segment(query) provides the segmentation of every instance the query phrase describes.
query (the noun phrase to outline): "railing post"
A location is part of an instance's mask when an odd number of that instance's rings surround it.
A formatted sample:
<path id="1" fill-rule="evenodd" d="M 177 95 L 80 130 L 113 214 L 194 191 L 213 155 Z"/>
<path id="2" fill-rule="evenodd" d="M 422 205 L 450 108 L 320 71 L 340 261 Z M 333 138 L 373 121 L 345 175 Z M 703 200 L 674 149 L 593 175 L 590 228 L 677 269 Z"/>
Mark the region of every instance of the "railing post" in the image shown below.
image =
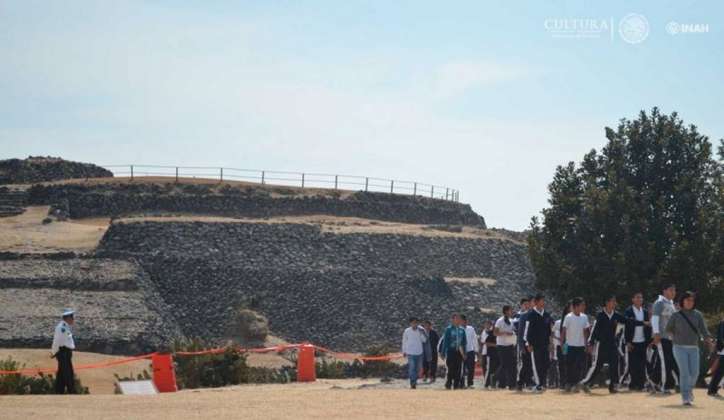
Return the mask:
<path id="1" fill-rule="evenodd" d="M 175 182 L 178 183 L 179 179 L 178 180 L 179 176 L 179 169 L 177 166 L 175 169 Z"/>
<path id="2" fill-rule="evenodd" d="M 413 188 L 413 196 L 416 196 L 417 184 L 417 182 L 415 182 Z"/>
<path id="3" fill-rule="evenodd" d="M 447 188 L 446 189 L 445 200 L 448 200 L 449 191 L 449 187 Z"/>
<path id="4" fill-rule="evenodd" d="M 301 182 L 301 188 L 304 188 L 305 182 L 305 175 L 306 174 L 302 173 Z"/>
<path id="5" fill-rule="evenodd" d="M 220 182 L 223 182 L 223 168 L 220 168 Z"/>
<path id="6" fill-rule="evenodd" d="M 130 170 L 131 180 L 135 179 L 134 178 L 134 166 L 132 165 L 130 165 Z"/>
<path id="7" fill-rule="evenodd" d="M 334 182 L 335 187 L 334 187 L 336 191 L 338 188 L 338 175 L 335 175 L 335 184 Z"/>
<path id="8" fill-rule="evenodd" d="M 365 179 L 365 192 L 369 191 L 368 190 L 369 179 L 367 176 Z"/>
<path id="9" fill-rule="evenodd" d="M 431 198 L 434 198 L 434 185 L 431 185 Z"/>
<path id="10" fill-rule="evenodd" d="M 262 185 L 265 184 L 265 171 L 261 171 L 261 183 Z"/>
<path id="11" fill-rule="evenodd" d="M 391 180 L 391 184 L 390 193 L 393 194 L 394 192 L 394 180 Z"/>

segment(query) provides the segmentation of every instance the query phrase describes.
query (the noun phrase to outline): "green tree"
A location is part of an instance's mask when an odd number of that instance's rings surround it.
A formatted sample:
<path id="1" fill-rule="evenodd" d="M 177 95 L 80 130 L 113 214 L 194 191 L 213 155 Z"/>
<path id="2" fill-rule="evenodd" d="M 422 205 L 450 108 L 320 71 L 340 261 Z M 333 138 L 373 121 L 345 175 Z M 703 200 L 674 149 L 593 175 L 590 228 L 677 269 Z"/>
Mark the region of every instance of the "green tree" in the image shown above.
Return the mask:
<path id="1" fill-rule="evenodd" d="M 621 120 L 616 130 L 606 127 L 607 143 L 600 152 L 593 150 L 584 156 L 580 164 L 569 163 L 558 167 L 549 188 L 549 207 L 542 210 L 542 218 L 533 217 L 528 243 L 530 255 L 539 287 L 550 291 L 562 301 L 578 295 L 597 305 L 606 295 L 615 294 L 627 297 L 635 291 L 642 291 L 653 298 L 663 282 L 675 282 L 681 290 L 688 289 L 699 292 L 699 304 L 707 310 L 720 310 L 724 297 L 724 164 L 724 140 L 720 140 L 718 159 L 714 158 L 712 143 L 692 125 L 686 126 L 676 113 L 665 115 L 655 108 L 648 114 L 642 110 L 637 120 Z"/>

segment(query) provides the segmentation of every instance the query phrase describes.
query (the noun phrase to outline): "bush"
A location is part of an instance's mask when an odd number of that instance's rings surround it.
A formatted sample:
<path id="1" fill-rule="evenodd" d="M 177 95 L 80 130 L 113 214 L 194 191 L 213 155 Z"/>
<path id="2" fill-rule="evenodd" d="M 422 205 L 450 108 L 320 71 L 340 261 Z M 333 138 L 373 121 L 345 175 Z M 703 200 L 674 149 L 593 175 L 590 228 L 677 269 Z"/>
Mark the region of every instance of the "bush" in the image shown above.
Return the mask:
<path id="1" fill-rule="evenodd" d="M 263 345 L 269 332 L 268 321 L 265 317 L 250 309 L 241 309 L 238 313 L 233 327 L 231 335 L 239 344 L 252 346 Z"/>
<path id="2" fill-rule="evenodd" d="M 0 375 L 0 395 L 20 395 L 55 394 L 55 389 L 54 387 L 55 379 L 53 375 L 39 373 L 38 376 L 30 376 L 19 374 L 12 374 Z M 0 370 L 18 370 L 26 367 L 10 357 L 4 360 L 0 360 Z M 75 382 L 76 391 L 80 394 L 89 394 L 88 388 L 83 386 L 76 375 Z"/>
<path id="3" fill-rule="evenodd" d="M 296 370 L 292 367 L 284 367 L 280 369 L 275 369 L 259 367 L 250 367 L 247 363 L 247 354 L 234 347 L 227 347 L 223 353 L 191 356 L 175 356 L 177 386 L 181 389 L 188 389 L 210 387 L 218 387 L 248 383 L 284 383 L 296 380 Z M 175 343 L 173 352 L 194 352 L 204 350 L 208 348 L 200 339 Z"/>

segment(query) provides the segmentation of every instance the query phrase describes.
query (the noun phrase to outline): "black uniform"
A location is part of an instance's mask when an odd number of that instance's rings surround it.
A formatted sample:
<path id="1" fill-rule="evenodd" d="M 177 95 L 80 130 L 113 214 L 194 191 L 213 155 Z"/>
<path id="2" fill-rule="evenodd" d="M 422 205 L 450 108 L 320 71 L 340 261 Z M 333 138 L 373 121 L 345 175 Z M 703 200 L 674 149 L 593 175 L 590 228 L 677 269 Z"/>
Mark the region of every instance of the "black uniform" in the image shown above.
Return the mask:
<path id="1" fill-rule="evenodd" d="M 549 350 L 552 320 L 549 314 L 544 311 L 542 312 L 532 309 L 527 315 L 526 323 L 524 333 L 525 344 L 532 347 L 532 353 L 526 351 L 527 355 L 531 360 L 531 368 L 533 376 L 533 380 L 537 388 L 547 387 L 547 376 L 549 364 Z"/>
<path id="2" fill-rule="evenodd" d="M 589 339 L 589 343 L 594 346 L 592 364 L 586 376 L 582 381 L 582 385 L 591 385 L 604 364 L 608 364 L 609 380 L 609 390 L 613 391 L 618 383 L 619 376 L 618 367 L 618 359 L 619 355 L 617 347 L 616 332 L 618 324 L 625 324 L 626 320 L 623 316 L 614 311 L 610 316 L 604 310 L 597 314 L 595 323 Z"/>
<path id="3" fill-rule="evenodd" d="M 483 385 L 485 387 L 494 387 L 498 381 L 499 359 L 496 343 L 496 337 L 492 328 L 486 331 L 487 335 L 484 342 L 486 350 L 485 363 L 485 375 Z"/>
<path id="4" fill-rule="evenodd" d="M 719 364 L 717 370 L 713 373 L 711 381 L 708 388 L 708 394 L 713 395 L 717 394 L 722 378 L 724 371 L 724 355 L 721 353 L 724 349 L 724 321 L 720 321 L 717 332 L 717 344 L 716 348 L 719 355 Z"/>
<path id="5" fill-rule="evenodd" d="M 633 305 L 624 311 L 624 316 L 626 320 L 624 334 L 626 344 L 632 346 L 631 352 L 626 349 L 626 367 L 622 380 L 625 379 L 626 374 L 630 375 L 630 379 L 629 388 L 633 390 L 642 390 L 645 384 L 647 363 L 646 350 L 651 341 L 652 335 L 652 328 L 643 324 L 650 321 L 650 313 L 644 308 L 640 308 L 643 312 L 643 321 L 638 321 L 636 318 Z M 634 342 L 635 331 L 636 327 L 643 327 L 644 341 Z"/>
<path id="6" fill-rule="evenodd" d="M 431 329 L 428 333 L 428 339 L 430 344 L 431 350 L 431 360 L 429 361 L 423 360 L 423 377 L 428 378 L 433 382 L 434 382 L 436 378 L 438 359 L 438 349 L 439 335 L 435 330 Z"/>

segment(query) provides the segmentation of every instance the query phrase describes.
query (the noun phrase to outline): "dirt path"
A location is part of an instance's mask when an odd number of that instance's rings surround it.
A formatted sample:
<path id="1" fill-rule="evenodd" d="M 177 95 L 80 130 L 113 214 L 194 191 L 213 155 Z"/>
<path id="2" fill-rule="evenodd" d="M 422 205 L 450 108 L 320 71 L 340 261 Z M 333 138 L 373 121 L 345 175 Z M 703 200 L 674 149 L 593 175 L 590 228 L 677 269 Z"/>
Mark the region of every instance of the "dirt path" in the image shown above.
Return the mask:
<path id="1" fill-rule="evenodd" d="M 683 408 L 677 395 L 663 397 L 623 393 L 613 396 L 604 391 L 596 391 L 591 395 L 563 395 L 556 391 L 550 391 L 543 395 L 519 394 L 507 391 L 484 391 L 480 390 L 450 391 L 427 389 L 380 389 L 368 386 L 374 381 L 335 381 L 327 380 L 309 384 L 244 386 L 152 396 L 46 396 L 0 397 L 3 418 L 12 419 L 44 418 L 63 419 L 201 419 L 222 418 L 305 419 L 309 418 L 382 419 L 462 419 L 471 418 L 518 419 L 526 415 L 537 420 L 626 418 L 675 419 L 721 419 L 724 412 L 724 400 L 717 400 L 706 397 L 703 390 L 696 390 L 696 405 L 691 408 Z"/>

